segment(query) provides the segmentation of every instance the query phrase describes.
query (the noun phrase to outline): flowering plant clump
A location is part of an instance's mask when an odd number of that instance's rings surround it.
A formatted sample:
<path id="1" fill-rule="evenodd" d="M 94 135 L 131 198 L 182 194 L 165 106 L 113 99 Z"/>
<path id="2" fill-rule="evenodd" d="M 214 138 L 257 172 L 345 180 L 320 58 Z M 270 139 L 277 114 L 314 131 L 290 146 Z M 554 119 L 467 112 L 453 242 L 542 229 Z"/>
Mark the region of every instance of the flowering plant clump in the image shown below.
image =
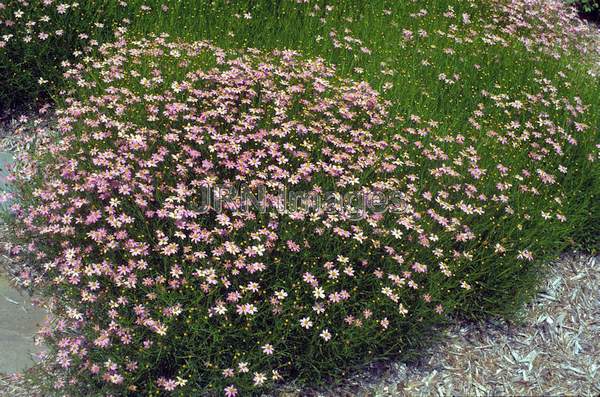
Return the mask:
<path id="1" fill-rule="evenodd" d="M 43 1 L 9 0 L 11 1 L 0 1 L 0 80 L 2 87 L 0 91 L 0 104 L 2 108 L 19 104 L 23 102 L 35 100 L 53 80 L 55 76 L 60 76 L 60 62 L 82 55 L 92 33 L 91 27 L 85 22 L 83 30 L 77 31 L 77 27 L 82 27 L 81 21 L 89 22 L 90 16 L 86 16 L 79 2 L 64 3 L 51 0 Z M 76 55 L 71 52 L 77 50 Z"/>
<path id="2" fill-rule="evenodd" d="M 511 35 L 517 38 L 528 50 L 546 52 L 558 59 L 567 51 L 575 51 L 581 55 L 594 54 L 597 58 L 599 51 L 597 44 L 597 30 L 578 18 L 576 9 L 572 7 L 565 7 L 564 0 L 551 0 L 547 1 L 531 0 L 513 0 L 498 3 L 494 22 L 496 27 L 501 27 L 500 31 L 505 35 Z"/>
<path id="3" fill-rule="evenodd" d="M 0 106 L 6 107 L 38 100 L 41 93 L 47 94 L 50 86 L 60 84 L 62 71 L 61 66 L 70 61 L 81 58 L 92 51 L 99 43 L 112 36 L 115 22 L 128 23 L 127 19 L 123 20 L 129 13 L 126 2 L 109 0 L 66 1 L 48 0 L 0 0 L 0 66 Z"/>
<path id="4" fill-rule="evenodd" d="M 18 242 L 9 247 L 11 254 L 28 264 L 19 275 L 24 284 L 46 289 L 55 319 L 39 332 L 52 350 L 51 363 L 58 372 L 53 386 L 60 393 L 89 386 L 110 393 L 198 395 L 209 391 L 231 396 L 253 392 L 291 378 L 314 382 L 341 374 L 355 365 L 408 351 L 423 342 L 422 336 L 449 313 L 470 306 L 509 306 L 528 293 L 533 271 L 548 245 L 537 233 L 521 234 L 522 229 L 561 235 L 570 195 L 561 185 L 571 170 L 562 162 L 578 149 L 578 139 L 589 141 L 587 126 L 578 122 L 586 107 L 575 99 L 560 98 L 541 76 L 537 83 L 540 91 L 515 97 L 487 91 L 464 132 L 445 132 L 437 121 L 390 114 L 388 105 L 369 84 L 343 78 L 322 59 L 307 59 L 293 51 L 225 51 L 205 41 L 185 43 L 163 36 L 135 41 L 120 40 L 100 46 L 101 57 L 66 71 L 82 94 L 57 111 L 57 128 L 38 131 L 36 149 L 23 154 L 13 172 L 12 225 Z M 569 130 L 552 122 L 552 114 L 568 114 L 576 128 Z"/>

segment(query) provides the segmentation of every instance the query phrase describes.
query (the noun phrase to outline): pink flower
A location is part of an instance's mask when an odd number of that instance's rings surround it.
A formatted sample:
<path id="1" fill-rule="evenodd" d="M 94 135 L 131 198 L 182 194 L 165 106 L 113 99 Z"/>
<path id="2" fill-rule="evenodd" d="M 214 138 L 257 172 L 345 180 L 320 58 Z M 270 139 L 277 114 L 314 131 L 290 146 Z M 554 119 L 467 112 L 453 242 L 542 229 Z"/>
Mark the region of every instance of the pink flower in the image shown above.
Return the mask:
<path id="1" fill-rule="evenodd" d="M 238 391 L 236 387 L 233 384 L 229 386 L 225 388 L 224 387 L 225 396 L 228 397 L 236 397 L 238 393 Z"/>
<path id="2" fill-rule="evenodd" d="M 267 355 L 272 355 L 274 351 L 274 349 L 272 345 L 270 344 L 266 344 L 262 346 L 263 353 Z"/>
<path id="3" fill-rule="evenodd" d="M 287 243 L 287 245 L 290 251 L 294 252 L 298 252 L 300 251 L 300 247 L 298 244 L 291 240 L 288 240 Z"/>
<path id="4" fill-rule="evenodd" d="M 324 329 L 320 334 L 320 336 L 323 340 L 328 341 L 332 338 L 332 335 L 328 329 Z"/>
<path id="5" fill-rule="evenodd" d="M 313 326 L 313 322 L 311 321 L 310 317 L 305 317 L 300 320 L 300 324 L 303 328 L 308 329 L 309 329 Z"/>

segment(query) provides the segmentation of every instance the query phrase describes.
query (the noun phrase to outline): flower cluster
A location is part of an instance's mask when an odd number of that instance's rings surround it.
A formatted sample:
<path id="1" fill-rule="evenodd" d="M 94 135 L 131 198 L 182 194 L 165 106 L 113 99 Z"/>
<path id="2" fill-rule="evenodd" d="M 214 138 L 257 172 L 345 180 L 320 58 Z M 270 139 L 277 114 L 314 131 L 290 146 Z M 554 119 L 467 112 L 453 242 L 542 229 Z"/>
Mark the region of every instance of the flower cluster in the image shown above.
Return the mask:
<path id="1" fill-rule="evenodd" d="M 195 394 L 214 389 L 228 396 L 281 381 L 286 375 L 323 376 L 391 350 L 397 352 L 415 343 L 411 339 L 465 302 L 486 294 L 485 278 L 473 264 L 484 255 L 494 255 L 525 268 L 538 256 L 531 242 L 489 232 L 501 224 L 517 221 L 520 228 L 542 223 L 548 225 L 566 222 L 560 181 L 571 171 L 559 161 L 578 143 L 576 138 L 544 112 L 549 102 L 560 112 L 570 112 L 577 132 L 583 135 L 588 127 L 575 121 L 585 110 L 584 104 L 557 96 L 551 85 L 540 76 L 538 93 L 524 93 L 516 98 L 487 91 L 465 130 L 459 133 L 440 132 L 440 123 L 413 115 L 393 116 L 388 105 L 369 84 L 340 78 L 334 67 L 319 59 L 305 59 L 295 51 L 225 51 L 207 42 L 182 43 L 163 36 L 129 42 L 124 39 L 99 47 L 102 57 L 65 72 L 88 95 L 68 100 L 69 106 L 59 110 L 55 134 L 42 131 L 42 143 L 30 157 L 24 156 L 13 174 L 17 202 L 11 205 L 19 244 L 9 247 L 12 254 L 26 259 L 32 266 L 21 274 L 22 281 L 48 287 L 57 320 L 42 329 L 41 334 L 55 350 L 54 364 L 60 371 L 54 387 L 61 389 L 73 384 L 101 384 L 110 391 Z M 317 194 L 358 192 L 371 197 L 394 196 L 383 211 L 369 211 L 351 204 L 283 211 L 278 207 L 277 192 L 289 188 Z M 242 199 L 226 201 L 222 207 L 201 211 L 200 192 L 207 187 L 242 185 L 253 192 L 263 189 L 265 211 L 247 211 Z M 501 130 L 493 131 L 487 122 L 508 116 Z"/>
<path id="2" fill-rule="evenodd" d="M 545 51 L 558 59 L 564 51 L 575 51 L 582 55 L 594 54 L 597 58 L 599 54 L 597 43 L 597 29 L 578 18 L 576 7 L 567 7 L 563 1 L 557 0 L 544 1 L 534 0 L 513 0 L 505 2 L 499 2 L 495 27 L 501 27 L 502 32 L 516 37 L 529 51 Z"/>
<path id="3" fill-rule="evenodd" d="M 597 182 L 600 147 L 589 100 L 574 77 L 596 74 L 593 65 L 571 63 L 573 51 L 593 60 L 592 30 L 558 1 L 520 0 L 483 3 L 474 0 L 426 4 L 415 2 L 357 11 L 354 2 L 324 5 L 310 0 L 279 2 L 285 12 L 313 29 L 294 50 L 223 49 L 211 41 L 184 42 L 165 34 L 138 39 L 123 28 L 104 36 L 125 15 L 132 32 L 156 13 L 188 25 L 187 13 L 213 13 L 203 2 L 105 2 L 105 20 L 99 21 L 91 2 L 0 0 L 0 61 L 16 48 L 60 48 L 63 38 L 76 41 L 78 50 L 59 56 L 69 86 L 49 124 L 22 120 L 21 145 L 10 179 L 13 191 L 1 195 L 9 208 L 15 241 L 7 247 L 22 285 L 44 292 L 53 315 L 39 333 L 51 350 L 46 359 L 56 393 L 69 394 L 70 387 L 113 395 L 246 395 L 293 378 L 317 382 L 374 359 L 401 355 L 425 343 L 433 326 L 453 314 L 509 313 L 532 293 L 540 263 L 552 255 L 578 224 Z M 260 6 L 214 18 L 215 32 L 246 48 L 248 32 L 257 32 L 267 11 Z M 377 22 L 364 29 L 362 17 Z"/>

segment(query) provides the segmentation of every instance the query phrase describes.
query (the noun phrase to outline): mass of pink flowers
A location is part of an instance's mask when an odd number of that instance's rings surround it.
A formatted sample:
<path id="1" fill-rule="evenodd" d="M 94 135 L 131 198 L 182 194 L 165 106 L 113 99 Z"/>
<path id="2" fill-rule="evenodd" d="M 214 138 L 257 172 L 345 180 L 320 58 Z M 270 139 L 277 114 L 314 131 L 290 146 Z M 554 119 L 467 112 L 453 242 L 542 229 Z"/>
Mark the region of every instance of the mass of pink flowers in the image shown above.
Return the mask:
<path id="1" fill-rule="evenodd" d="M 443 121 L 429 119 L 407 109 L 392 113 L 392 105 L 369 83 L 343 75 L 329 62 L 292 50 L 222 49 L 207 41 L 186 42 L 163 35 L 131 39 L 117 32 L 116 42 L 99 44 L 97 56 L 64 63 L 64 77 L 86 95 L 70 96 L 49 125 L 21 128 L 25 141 L 11 175 L 13 192 L 2 197 L 10 205 L 16 241 L 7 249 L 19 266 L 22 285 L 46 290 L 52 315 L 38 335 L 50 349 L 44 364 L 53 370 L 53 388 L 66 394 L 71 386 L 99 388 L 107 395 L 199 395 L 206 392 L 233 397 L 256 392 L 317 368 L 325 372 L 403 351 L 433 325 L 442 323 L 465 303 L 485 301 L 491 277 L 503 278 L 505 262 L 525 268 L 545 255 L 533 239 L 522 239 L 518 232 L 526 228 L 560 227 L 566 223 L 567 179 L 579 170 L 570 169 L 572 159 L 595 139 L 583 118 L 591 109 L 578 97 L 563 97 L 557 87 L 571 84 L 561 71 L 553 80 L 536 70 L 528 92 L 489 84 L 461 130 L 447 129 Z M 467 26 L 461 35 L 452 26 L 445 35 L 456 43 L 480 39 L 491 48 L 505 45 L 507 36 L 517 37 L 528 50 L 552 55 L 574 50 L 589 54 L 591 49 L 573 40 L 590 32 L 579 25 L 566 36 L 552 33 L 551 26 L 532 22 L 557 4 L 523 1 L 499 4 L 494 24 L 476 37 Z M 328 38 L 334 47 L 369 55 L 370 46 L 348 33 L 332 31 Z M 327 205 L 285 206 L 280 192 L 301 192 L 324 200 Z M 229 190 L 262 194 L 262 209 L 249 209 L 247 196 L 229 197 Z M 458 84 L 462 76 L 451 73 L 434 74 L 447 86 Z M 430 33 L 404 29 L 405 46 Z M 491 259 L 499 267 L 485 274 L 474 264 Z M 574 17 L 569 10 L 552 14 L 558 24 Z M 581 156 L 590 164 L 600 160 L 600 149 Z M 450 8 L 446 16 L 470 24 L 470 15 L 456 16 Z M 205 202 L 202 195 L 209 190 L 216 201 Z M 358 203 L 338 199 L 349 196 L 360 199 Z M 60 15 L 62 5 L 48 1 Z M 453 48 L 439 49 L 453 57 Z"/>
<path id="2" fill-rule="evenodd" d="M 326 356 L 348 343 L 381 341 L 400 336 L 404 322 L 413 322 L 428 312 L 440 317 L 477 288 L 477 279 L 463 270 L 477 253 L 471 242 L 480 238 L 471 227 L 479 220 L 508 215 L 564 222 L 558 181 L 569 171 L 554 160 L 578 140 L 540 113 L 537 124 L 509 122 L 502 131 L 480 131 L 487 105 L 482 104 L 472 119 L 474 134 L 435 134 L 438 123 L 417 117 L 391 117 L 378 93 L 367 84 L 338 78 L 335 69 L 319 59 L 305 59 L 291 50 L 264 53 L 253 49 L 229 53 L 206 42 L 184 43 L 161 38 L 129 42 L 123 39 L 102 47 L 103 58 L 66 74 L 91 92 L 86 100 L 69 99 L 70 107 L 58 111 L 57 131 L 38 137 L 46 141 L 26 167 L 15 169 L 15 184 L 43 178 L 29 200 L 12 206 L 27 245 L 12 247 L 12 253 L 31 258 L 32 267 L 21 278 L 52 286 L 58 319 L 40 332 L 50 345 L 56 346 L 55 365 L 65 370 L 56 388 L 85 376 L 119 390 L 191 390 L 216 386 L 201 381 L 208 374 L 218 377 L 226 395 L 235 396 L 239 387 L 261 387 L 280 380 L 295 369 L 294 357 L 311 344 Z M 281 211 L 276 197 L 281 188 L 292 188 L 313 193 L 358 191 L 367 194 L 393 193 L 396 199 L 384 212 L 362 212 L 360 220 L 351 219 L 344 207 Z M 229 201 L 218 211 L 199 212 L 198 194 L 204 187 L 241 185 L 266 191 L 266 211 L 244 211 L 242 201 Z M 546 82 L 540 81 L 541 91 L 520 99 L 486 94 L 493 106 L 533 111 L 539 102 L 553 99 Z M 529 168 L 515 170 L 507 157 L 491 163 L 475 147 L 510 146 L 511 155 L 529 157 Z M 504 239 L 493 247 L 495 254 L 526 262 L 536 257 L 516 240 Z M 515 200 L 537 200 L 539 196 L 547 200 L 540 213 L 524 213 Z M 576 118 L 584 106 L 566 101 L 560 104 Z M 103 89 L 95 89 L 99 78 Z"/>
<path id="3" fill-rule="evenodd" d="M 558 0 L 512 0 L 497 2 L 493 28 L 502 34 L 516 37 L 529 51 L 539 51 L 548 53 L 556 58 L 560 58 L 564 51 L 575 51 L 584 56 L 592 54 L 597 58 L 600 53 L 600 46 L 598 48 L 597 27 L 591 26 L 578 18 L 576 7 L 567 7 L 564 1 Z"/>

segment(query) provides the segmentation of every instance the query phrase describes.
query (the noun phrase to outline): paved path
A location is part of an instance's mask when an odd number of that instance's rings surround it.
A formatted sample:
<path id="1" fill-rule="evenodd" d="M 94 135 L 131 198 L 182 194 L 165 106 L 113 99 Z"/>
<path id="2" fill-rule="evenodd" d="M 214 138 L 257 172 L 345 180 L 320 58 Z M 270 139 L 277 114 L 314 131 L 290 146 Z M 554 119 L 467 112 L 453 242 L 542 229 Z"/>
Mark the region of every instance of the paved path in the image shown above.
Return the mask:
<path id="1" fill-rule="evenodd" d="M 9 373 L 24 370 L 34 364 L 32 354 L 40 350 L 33 344 L 33 336 L 44 319 L 45 315 L 43 311 L 33 307 L 29 298 L 11 287 L 0 272 L 0 373 Z"/>
<path id="2" fill-rule="evenodd" d="M 29 298 L 11 287 L 0 270 L 0 373 L 10 373 L 23 370 L 34 364 L 32 354 L 41 350 L 33 344 L 33 336 L 46 316 L 43 311 L 33 307 Z M 6 179 L 6 166 L 12 162 L 12 154 L 0 151 L 0 190 L 4 190 Z"/>

